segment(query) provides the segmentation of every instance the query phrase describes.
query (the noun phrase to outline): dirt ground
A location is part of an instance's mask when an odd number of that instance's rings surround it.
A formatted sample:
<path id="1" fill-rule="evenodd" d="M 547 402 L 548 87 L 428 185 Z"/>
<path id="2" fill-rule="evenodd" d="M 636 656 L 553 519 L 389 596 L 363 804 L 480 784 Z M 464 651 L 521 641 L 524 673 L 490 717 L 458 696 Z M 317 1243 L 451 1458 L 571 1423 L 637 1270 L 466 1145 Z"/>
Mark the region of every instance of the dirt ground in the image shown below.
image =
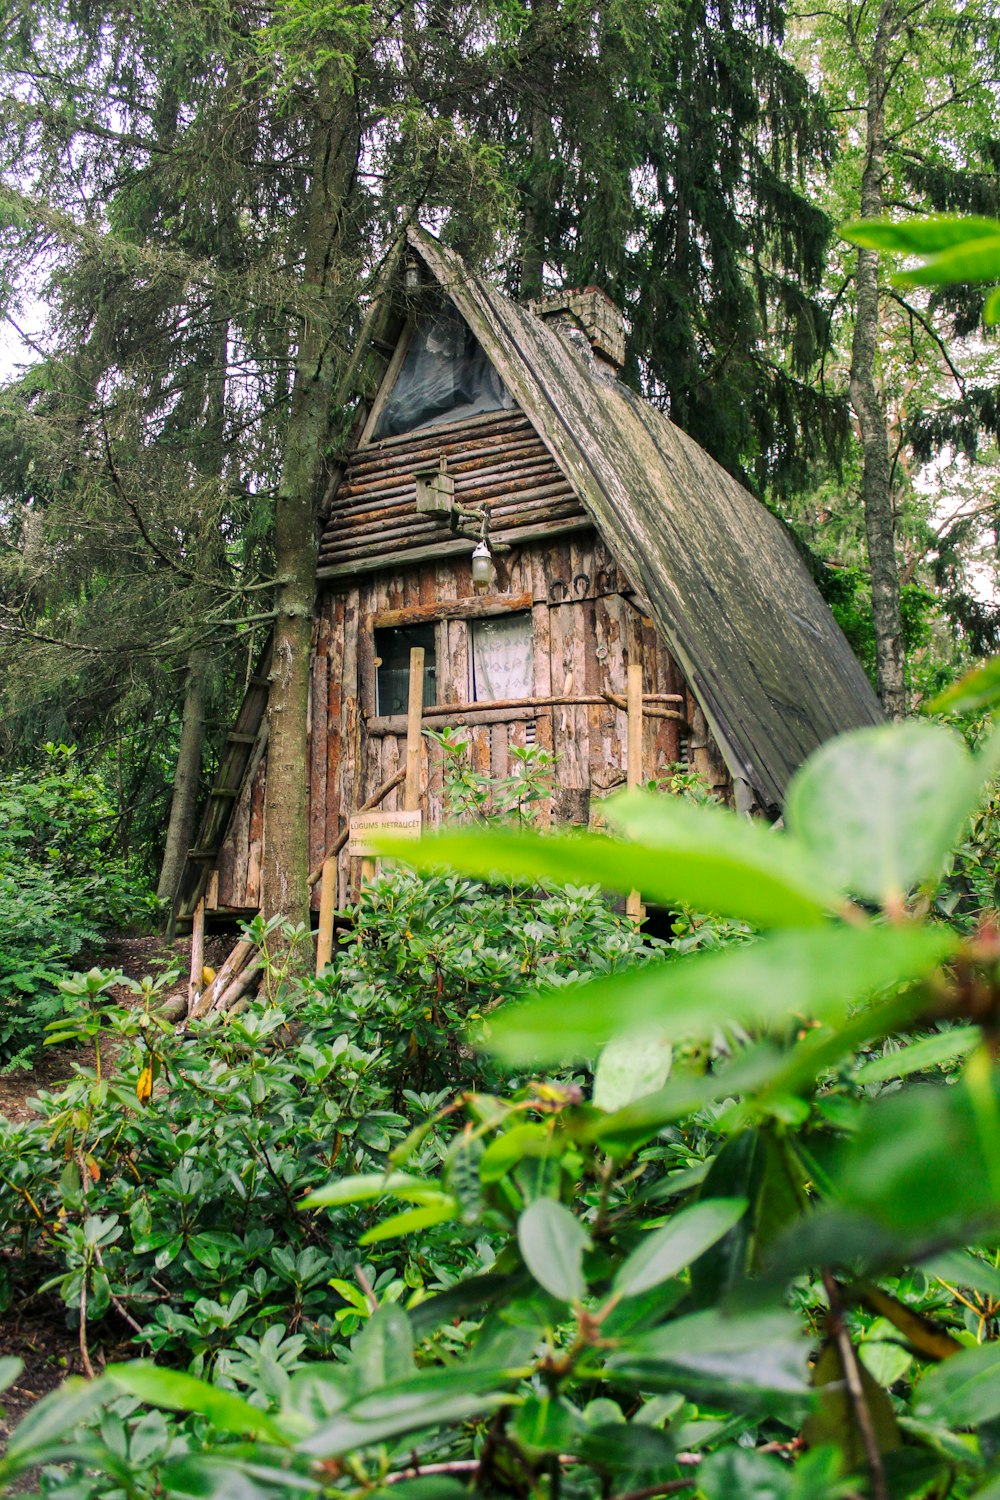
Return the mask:
<path id="1" fill-rule="evenodd" d="M 0 1279 L 5 1268 L 13 1277 L 9 1309 L 0 1315 L 0 1357 L 15 1356 L 25 1361 L 21 1376 L 0 1399 L 7 1418 L 0 1417 L 0 1443 L 34 1403 L 69 1375 L 83 1373 L 76 1331 L 67 1327 L 65 1307 L 57 1294 L 39 1294 L 38 1288 L 50 1271 L 29 1267 L 0 1245 Z M 72 1076 L 73 1063 L 88 1065 L 91 1059 L 86 1049 L 52 1047 L 41 1049 L 34 1067 L 0 1076 L 0 1114 L 15 1122 L 32 1116 L 31 1100 L 40 1089 L 54 1089 Z M 186 987 L 190 958 L 190 940 L 184 937 L 168 947 L 159 936 L 125 936 L 109 941 L 105 952 L 95 961 L 100 968 L 118 968 L 129 978 L 138 980 L 172 966 L 181 969 L 178 991 Z M 90 1353 L 96 1367 L 112 1359 L 135 1357 L 135 1347 L 129 1344 L 130 1330 L 110 1315 L 100 1325 L 100 1340 L 91 1339 Z M 206 937 L 205 962 L 216 968 L 232 948 L 232 935 L 220 934 Z M 133 995 L 122 985 L 118 996 L 124 1004 L 132 1003 Z"/>

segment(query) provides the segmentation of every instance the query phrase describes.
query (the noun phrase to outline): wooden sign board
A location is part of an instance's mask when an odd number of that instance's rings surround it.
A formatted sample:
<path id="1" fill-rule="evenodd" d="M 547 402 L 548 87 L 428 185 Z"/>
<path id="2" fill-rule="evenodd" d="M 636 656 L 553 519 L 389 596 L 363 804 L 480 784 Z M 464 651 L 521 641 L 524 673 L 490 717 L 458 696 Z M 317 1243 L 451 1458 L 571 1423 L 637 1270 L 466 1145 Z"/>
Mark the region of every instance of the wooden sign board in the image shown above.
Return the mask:
<path id="1" fill-rule="evenodd" d="M 372 841 L 377 837 L 385 835 L 412 840 L 419 839 L 423 814 L 419 811 L 374 811 L 355 814 L 350 817 L 348 851 L 350 857 L 373 858 L 380 852 Z"/>

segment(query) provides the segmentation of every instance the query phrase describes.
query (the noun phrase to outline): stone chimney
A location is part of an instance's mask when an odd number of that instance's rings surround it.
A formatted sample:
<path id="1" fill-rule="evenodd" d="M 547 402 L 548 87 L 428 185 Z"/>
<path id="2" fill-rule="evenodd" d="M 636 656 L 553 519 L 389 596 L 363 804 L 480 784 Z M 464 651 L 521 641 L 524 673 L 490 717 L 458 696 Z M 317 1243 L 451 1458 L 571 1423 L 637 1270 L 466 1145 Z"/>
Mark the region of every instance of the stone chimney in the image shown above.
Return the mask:
<path id="1" fill-rule="evenodd" d="M 580 290 L 564 290 L 528 301 L 528 308 L 545 322 L 553 325 L 569 337 L 570 341 L 585 351 L 588 347 L 602 373 L 613 377 L 623 368 L 625 359 L 625 331 L 623 315 L 611 298 L 597 287 L 590 286 Z"/>

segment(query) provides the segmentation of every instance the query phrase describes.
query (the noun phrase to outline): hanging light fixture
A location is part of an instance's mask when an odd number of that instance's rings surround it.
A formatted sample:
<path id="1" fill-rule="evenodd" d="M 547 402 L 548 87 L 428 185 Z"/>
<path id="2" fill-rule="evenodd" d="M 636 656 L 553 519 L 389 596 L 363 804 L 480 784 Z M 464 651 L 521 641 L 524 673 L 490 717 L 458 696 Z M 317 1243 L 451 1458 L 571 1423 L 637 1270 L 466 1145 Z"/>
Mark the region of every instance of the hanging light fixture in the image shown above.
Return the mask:
<path id="1" fill-rule="evenodd" d="M 488 542 L 483 538 L 476 546 L 472 554 L 471 563 L 472 583 L 477 592 L 485 592 L 492 584 L 495 574 L 494 562 Z"/>
<path id="2" fill-rule="evenodd" d="M 485 592 L 495 581 L 495 566 L 489 539 L 490 506 L 484 505 L 481 512 L 481 522 L 480 539 L 473 551 L 471 561 L 471 569 L 473 586 L 477 592 Z"/>

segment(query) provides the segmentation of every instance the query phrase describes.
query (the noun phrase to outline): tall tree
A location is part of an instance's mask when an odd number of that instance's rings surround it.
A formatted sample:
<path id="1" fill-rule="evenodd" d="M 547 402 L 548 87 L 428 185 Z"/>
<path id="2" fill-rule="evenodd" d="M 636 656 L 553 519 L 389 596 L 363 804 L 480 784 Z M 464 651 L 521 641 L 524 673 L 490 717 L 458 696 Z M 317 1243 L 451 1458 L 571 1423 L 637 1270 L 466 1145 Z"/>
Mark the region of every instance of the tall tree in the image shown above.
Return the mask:
<path id="1" fill-rule="evenodd" d="M 978 155 L 993 126 L 1000 33 L 1000 9 L 994 0 L 972 0 L 961 8 L 936 0 L 878 0 L 834 0 L 826 9 L 805 11 L 796 43 L 820 64 L 826 94 L 841 123 L 844 157 L 830 202 L 843 215 L 871 217 L 948 207 L 964 199 L 971 207 Z M 854 289 L 848 384 L 862 455 L 860 486 L 864 509 L 879 694 L 888 715 L 898 719 L 906 709 L 906 682 L 898 552 L 898 508 L 905 471 L 897 460 L 886 398 L 887 349 L 897 329 L 912 340 L 915 323 L 921 326 L 924 353 L 934 358 L 947 379 L 958 375 L 940 332 L 934 330 L 931 305 L 916 306 L 885 285 L 876 252 L 860 248 L 849 271 Z M 909 401 L 903 439 L 927 429 L 928 407 Z M 972 425 L 996 428 L 996 403 L 981 400 Z M 969 423 L 971 392 L 965 392 L 959 405 Z M 919 456 L 930 457 L 934 446 L 924 439 Z"/>

